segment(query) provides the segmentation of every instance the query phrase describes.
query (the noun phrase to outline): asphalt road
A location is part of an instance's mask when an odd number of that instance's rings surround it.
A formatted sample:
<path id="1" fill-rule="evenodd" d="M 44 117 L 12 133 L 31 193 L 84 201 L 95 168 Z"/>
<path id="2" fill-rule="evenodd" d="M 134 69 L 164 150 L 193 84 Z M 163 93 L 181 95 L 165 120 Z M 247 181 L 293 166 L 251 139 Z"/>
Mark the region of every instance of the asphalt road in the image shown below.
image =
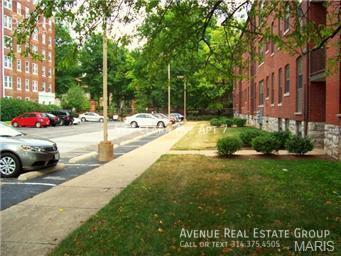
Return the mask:
<path id="1" fill-rule="evenodd" d="M 76 163 L 69 163 L 69 159 L 92 151 L 96 151 L 97 144 L 92 144 L 93 140 L 88 141 L 88 144 L 84 144 L 84 137 L 88 137 L 90 133 L 94 137 L 99 136 L 101 140 L 101 132 L 102 124 L 98 123 L 83 123 L 78 126 L 63 127 L 33 128 L 20 128 L 19 130 L 29 135 L 37 136 L 51 139 L 55 141 L 60 140 L 57 143 L 58 147 L 64 143 L 69 143 L 70 138 L 82 139 L 80 147 L 71 148 L 65 147 L 69 152 L 64 152 L 60 151 L 61 155 L 60 163 L 63 163 L 65 166 L 64 170 L 55 172 L 44 176 L 25 181 L 20 181 L 15 178 L 1 179 L 1 210 L 5 209 L 11 206 L 21 202 L 66 181 L 83 174 L 99 166 L 104 163 L 98 162 L 95 157 Z M 120 146 L 115 147 L 114 154 L 116 158 L 141 146 L 161 136 L 166 133 L 166 129 L 160 129 L 155 133 L 132 142 L 125 145 L 119 145 L 121 142 L 129 140 L 145 134 L 157 129 L 136 129 L 125 127 L 123 123 L 119 122 L 109 122 L 109 131 L 116 136 L 111 142 Z"/>

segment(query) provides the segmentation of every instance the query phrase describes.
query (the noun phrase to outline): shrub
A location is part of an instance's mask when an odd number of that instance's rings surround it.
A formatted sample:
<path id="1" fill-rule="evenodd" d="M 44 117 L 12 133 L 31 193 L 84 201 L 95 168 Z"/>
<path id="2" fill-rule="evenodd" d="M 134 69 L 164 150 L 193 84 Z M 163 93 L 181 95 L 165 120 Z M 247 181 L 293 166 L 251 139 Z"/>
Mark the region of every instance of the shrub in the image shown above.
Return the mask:
<path id="1" fill-rule="evenodd" d="M 285 149 L 285 146 L 288 139 L 290 138 L 291 134 L 289 131 L 277 131 L 279 132 L 274 132 L 273 135 L 278 141 L 280 144 L 280 149 Z"/>
<path id="2" fill-rule="evenodd" d="M 211 118 L 210 124 L 211 126 L 220 127 L 222 124 L 221 120 L 218 118 L 213 118 L 212 120 Z"/>
<path id="3" fill-rule="evenodd" d="M 288 152 L 302 155 L 312 150 L 313 150 L 314 147 L 312 142 L 310 138 L 306 137 L 305 138 L 298 136 L 294 136 L 290 138 L 289 138 L 286 143 L 286 148 L 288 151 Z"/>
<path id="4" fill-rule="evenodd" d="M 271 134 L 264 134 L 252 139 L 252 148 L 256 150 L 257 152 L 261 152 L 264 154 L 269 154 L 273 152 L 274 151 L 278 151 L 280 148 L 280 144 L 275 137 Z"/>
<path id="5" fill-rule="evenodd" d="M 244 127 L 246 123 L 246 119 L 238 118 L 233 118 L 233 123 L 238 127 Z"/>
<path id="6" fill-rule="evenodd" d="M 227 127 L 231 127 L 233 124 L 233 119 L 229 118 L 227 119 L 226 119 L 225 123 Z"/>
<path id="7" fill-rule="evenodd" d="M 242 131 L 239 135 L 239 136 L 243 144 L 243 146 L 251 146 L 252 139 L 253 139 L 261 135 L 266 134 L 266 132 L 261 130 L 255 129 L 250 129 L 252 130 L 248 130 Z"/>
<path id="8" fill-rule="evenodd" d="M 35 111 L 40 112 L 48 112 L 53 110 L 60 109 L 61 108 L 55 105 L 46 105 L 40 104 L 36 102 L 29 101 L 17 99 L 8 98 L 4 98 L 0 100 L 1 120 L 4 121 L 10 120 L 17 116 L 22 114 L 26 112 L 31 112 Z"/>
<path id="9" fill-rule="evenodd" d="M 217 143 L 217 148 L 219 156 L 228 157 L 235 153 L 235 152 L 241 148 L 241 142 L 238 138 L 232 137 L 227 137 L 223 138 L 220 138 Z"/>

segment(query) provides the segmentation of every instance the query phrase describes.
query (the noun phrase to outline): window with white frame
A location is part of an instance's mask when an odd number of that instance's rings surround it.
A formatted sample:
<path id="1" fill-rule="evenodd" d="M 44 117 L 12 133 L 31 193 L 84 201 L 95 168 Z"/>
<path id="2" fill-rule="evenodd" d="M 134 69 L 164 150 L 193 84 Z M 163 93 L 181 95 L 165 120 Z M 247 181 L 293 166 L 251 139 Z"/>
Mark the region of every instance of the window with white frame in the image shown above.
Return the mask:
<path id="1" fill-rule="evenodd" d="M 48 45 L 51 46 L 52 44 L 52 37 L 50 35 L 48 38 Z"/>
<path id="2" fill-rule="evenodd" d="M 48 21 L 50 28 L 52 25 L 52 20 L 51 17 Z"/>
<path id="3" fill-rule="evenodd" d="M 12 77 L 10 76 L 4 76 L 4 88 L 12 88 Z"/>
<path id="4" fill-rule="evenodd" d="M 30 15 L 30 11 L 28 7 L 25 7 L 25 18 L 28 18 Z"/>
<path id="5" fill-rule="evenodd" d="M 34 40 L 38 40 L 38 30 L 39 29 L 35 28 L 33 33 L 32 34 L 32 39 Z"/>
<path id="6" fill-rule="evenodd" d="M 30 97 L 25 97 L 25 100 L 28 101 L 30 100 Z"/>
<path id="7" fill-rule="evenodd" d="M 21 9 L 22 11 L 21 6 L 21 5 L 18 1 L 17 3 L 17 14 L 21 15 Z"/>
<path id="8" fill-rule="evenodd" d="M 46 88 L 46 83 L 44 81 L 42 84 L 42 87 L 41 91 L 45 92 Z"/>
<path id="9" fill-rule="evenodd" d="M 22 99 L 22 97 L 21 96 L 17 96 L 17 99 Z"/>
<path id="10" fill-rule="evenodd" d="M 20 77 L 18 77 L 17 80 L 17 90 L 21 90 L 22 86 L 22 81 Z"/>
<path id="11" fill-rule="evenodd" d="M 51 92 L 52 91 L 52 87 L 50 83 L 48 87 L 48 92 Z"/>
<path id="12" fill-rule="evenodd" d="M 42 23 L 43 28 L 46 28 L 46 18 L 44 17 L 43 16 Z"/>
<path id="13" fill-rule="evenodd" d="M 38 81 L 34 80 L 32 82 L 32 91 L 37 92 L 38 90 Z"/>
<path id="14" fill-rule="evenodd" d="M 48 70 L 48 77 L 51 77 L 52 75 L 52 69 L 50 67 Z"/>
<path id="15" fill-rule="evenodd" d="M 38 2 L 38 0 L 34 0 L 32 1 L 35 6 Z"/>
<path id="16" fill-rule="evenodd" d="M 4 27 L 8 29 L 12 29 L 12 17 L 5 15 L 4 16 Z"/>
<path id="17" fill-rule="evenodd" d="M 42 76 L 45 77 L 46 75 L 46 67 L 44 66 L 42 66 Z"/>
<path id="18" fill-rule="evenodd" d="M 21 53 L 21 45 L 19 44 L 17 44 L 17 52 L 20 53 Z"/>
<path id="19" fill-rule="evenodd" d="M 30 68 L 29 61 L 25 61 L 25 72 L 28 73 L 30 72 Z"/>
<path id="20" fill-rule="evenodd" d="M 32 63 L 32 73 L 36 75 L 38 74 L 38 65 L 36 63 Z"/>
<path id="21" fill-rule="evenodd" d="M 46 52 L 43 48 L 42 52 L 42 56 L 44 61 L 46 58 Z"/>
<path id="22" fill-rule="evenodd" d="M 52 59 L 52 55 L 50 51 L 48 53 L 48 61 L 51 61 Z"/>
<path id="23" fill-rule="evenodd" d="M 11 37 L 5 35 L 4 38 L 4 47 L 9 49 L 10 47 L 11 49 L 12 45 L 13 41 Z"/>
<path id="24" fill-rule="evenodd" d="M 9 99 L 13 98 L 13 96 L 6 96 L 4 97 Z"/>
<path id="25" fill-rule="evenodd" d="M 46 44 L 46 34 L 44 33 L 42 33 L 42 43 L 45 44 Z M 44 21 L 43 24 L 45 24 Z"/>
<path id="26" fill-rule="evenodd" d="M 30 83 L 29 79 L 25 79 L 25 91 L 29 91 L 30 89 Z"/>
<path id="27" fill-rule="evenodd" d="M 8 9 L 12 10 L 12 0 L 4 0 L 3 3 L 4 7 Z"/>
<path id="28" fill-rule="evenodd" d="M 12 69 L 12 58 L 9 56 L 5 55 L 4 58 L 4 67 L 10 69 Z"/>
<path id="29" fill-rule="evenodd" d="M 38 53 L 38 47 L 35 45 L 33 45 L 32 48 L 33 53 Z"/>
<path id="30" fill-rule="evenodd" d="M 17 59 L 17 71 L 21 72 L 22 68 L 21 70 L 21 60 L 19 59 Z"/>

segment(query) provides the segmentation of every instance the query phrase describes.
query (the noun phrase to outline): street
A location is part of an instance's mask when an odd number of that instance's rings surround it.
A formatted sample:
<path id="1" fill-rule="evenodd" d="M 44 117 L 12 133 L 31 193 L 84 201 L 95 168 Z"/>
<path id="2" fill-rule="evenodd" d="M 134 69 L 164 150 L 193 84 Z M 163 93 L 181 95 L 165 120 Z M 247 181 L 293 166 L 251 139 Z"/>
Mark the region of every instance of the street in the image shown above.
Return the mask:
<path id="1" fill-rule="evenodd" d="M 61 158 L 59 162 L 64 165 L 64 169 L 50 174 L 25 181 L 20 181 L 16 178 L 1 179 L 1 210 L 5 209 L 11 206 L 21 202 L 66 181 L 83 174 L 103 164 L 102 162 L 98 162 L 95 156 L 91 156 L 75 163 L 68 162 L 72 158 L 81 156 L 97 150 L 97 144 L 102 138 L 102 123 L 95 123 L 86 122 L 76 126 L 49 127 L 47 128 L 20 128 L 17 130 L 32 136 L 37 136 L 50 139 L 57 143 L 60 153 Z M 151 141 L 165 133 L 165 129 L 147 128 L 142 128 L 134 129 L 126 126 L 121 122 L 108 122 L 109 138 L 115 146 L 114 151 L 115 159 L 124 154 L 133 150 Z M 126 145 L 122 142 L 128 142 Z"/>

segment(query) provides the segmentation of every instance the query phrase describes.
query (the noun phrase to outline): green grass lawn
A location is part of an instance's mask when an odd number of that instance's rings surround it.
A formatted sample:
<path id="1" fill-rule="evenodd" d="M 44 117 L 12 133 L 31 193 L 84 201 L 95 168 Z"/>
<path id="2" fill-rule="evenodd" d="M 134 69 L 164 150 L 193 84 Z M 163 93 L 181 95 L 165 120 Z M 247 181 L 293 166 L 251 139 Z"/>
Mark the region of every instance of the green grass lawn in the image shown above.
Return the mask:
<path id="1" fill-rule="evenodd" d="M 216 144 L 219 138 L 224 137 L 239 137 L 240 132 L 253 129 L 258 129 L 253 127 L 230 127 L 226 128 L 222 127 L 221 128 L 217 128 L 210 126 L 208 122 L 200 122 L 178 142 L 173 146 L 172 150 L 195 150 L 214 149 L 216 148 Z"/>
<path id="2" fill-rule="evenodd" d="M 231 248 L 231 244 L 224 248 L 185 248 L 180 246 L 180 241 L 194 241 L 198 244 L 202 239 L 188 239 L 180 238 L 181 229 L 218 229 L 231 228 L 251 231 L 255 227 L 267 229 L 287 229 L 292 230 L 296 228 L 313 229 L 328 229 L 331 233 L 327 240 L 333 240 L 336 250 L 340 250 L 341 236 L 340 232 L 341 212 L 341 162 L 314 159 L 282 160 L 237 158 L 228 160 L 195 155 L 164 155 L 138 179 L 130 185 L 97 214 L 69 236 L 56 248 L 52 255 L 210 255 L 295 255 L 291 250 L 294 238 L 281 240 L 280 249 Z M 203 239 L 211 242 L 219 239 Z M 230 243 L 232 239 L 220 239 Z M 340 255 L 335 252 L 327 255 Z"/>

